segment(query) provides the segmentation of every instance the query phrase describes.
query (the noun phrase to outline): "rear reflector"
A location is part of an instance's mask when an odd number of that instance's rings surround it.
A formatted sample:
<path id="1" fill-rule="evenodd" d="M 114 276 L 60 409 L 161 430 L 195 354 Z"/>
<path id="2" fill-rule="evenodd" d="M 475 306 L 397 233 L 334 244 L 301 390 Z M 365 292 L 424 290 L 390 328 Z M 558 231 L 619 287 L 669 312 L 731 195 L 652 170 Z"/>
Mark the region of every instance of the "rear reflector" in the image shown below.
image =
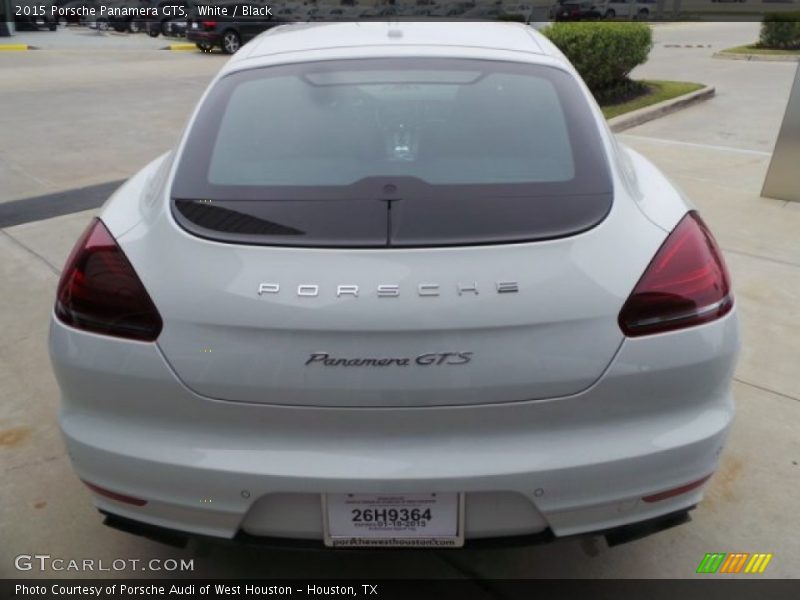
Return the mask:
<path id="1" fill-rule="evenodd" d="M 660 501 L 686 493 L 699 487 L 705 483 L 711 476 L 711 473 L 701 479 L 688 483 L 679 487 L 642 497 L 643 502 L 652 503 Z"/>
<path id="2" fill-rule="evenodd" d="M 658 251 L 620 312 L 618 321 L 623 332 L 630 337 L 665 332 L 706 323 L 722 317 L 733 308 L 733 299 L 729 275 L 720 250 L 706 225 L 696 212 L 689 212 L 679 223 Z"/>
<path id="3" fill-rule="evenodd" d="M 58 286 L 55 314 L 62 322 L 77 328 L 98 333 L 143 341 L 155 341 L 162 328 L 162 320 L 150 297 L 124 253 L 101 221 L 96 218 L 80 238 L 68 259 Z"/>
<path id="4" fill-rule="evenodd" d="M 82 481 L 89 489 L 98 494 L 116 501 L 137 506 L 143 506 L 147 504 L 147 500 L 121 494 L 101 487 L 83 480 Z"/>

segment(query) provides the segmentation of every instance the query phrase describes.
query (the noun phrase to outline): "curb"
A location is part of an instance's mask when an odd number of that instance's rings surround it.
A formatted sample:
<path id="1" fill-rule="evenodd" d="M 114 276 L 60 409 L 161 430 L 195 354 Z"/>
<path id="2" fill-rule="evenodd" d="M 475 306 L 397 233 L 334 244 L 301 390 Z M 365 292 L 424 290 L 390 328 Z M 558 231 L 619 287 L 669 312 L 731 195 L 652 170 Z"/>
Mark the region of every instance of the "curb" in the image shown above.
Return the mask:
<path id="1" fill-rule="evenodd" d="M 197 45 L 190 43 L 174 43 L 167 46 L 161 48 L 161 50 L 176 51 L 191 51 L 198 50 Z"/>
<path id="2" fill-rule="evenodd" d="M 25 51 L 34 49 L 34 47 L 26 44 L 0 44 L 0 51 Z"/>
<path id="3" fill-rule="evenodd" d="M 608 124 L 613 133 L 617 133 L 677 111 L 695 103 L 709 99 L 715 95 L 715 87 L 707 86 L 693 92 L 621 115 L 608 120 Z"/>
<path id="4" fill-rule="evenodd" d="M 713 54 L 712 58 L 718 59 L 751 61 L 762 62 L 800 62 L 800 55 L 777 55 L 755 54 L 741 54 L 722 51 Z"/>

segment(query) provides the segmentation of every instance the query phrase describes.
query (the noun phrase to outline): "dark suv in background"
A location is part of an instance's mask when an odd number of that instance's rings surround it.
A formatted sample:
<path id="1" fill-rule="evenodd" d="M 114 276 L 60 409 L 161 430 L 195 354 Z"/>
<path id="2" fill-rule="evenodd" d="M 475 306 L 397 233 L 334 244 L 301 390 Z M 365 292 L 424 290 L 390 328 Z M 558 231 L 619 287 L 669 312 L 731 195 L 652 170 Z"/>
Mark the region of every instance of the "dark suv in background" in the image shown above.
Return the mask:
<path id="1" fill-rule="evenodd" d="M 146 20 L 139 18 L 132 14 L 121 14 L 117 15 L 108 15 L 108 25 L 116 31 L 121 32 L 128 31 L 132 33 L 137 33 L 143 30 L 145 26 Z M 107 1 L 100 2 L 111 7 L 138 9 L 141 10 L 151 7 L 151 0 L 115 0 Z"/>
<path id="2" fill-rule="evenodd" d="M 195 7 L 195 2 L 192 0 L 159 0 L 154 6 L 157 11 L 157 16 L 148 20 L 146 24 L 146 31 L 152 37 L 156 37 L 160 34 L 165 36 L 170 35 L 175 35 L 178 31 L 185 32 L 185 24 Z"/>
<path id="3" fill-rule="evenodd" d="M 187 22 L 186 36 L 188 41 L 196 43 L 197 47 L 205 52 L 209 52 L 216 46 L 220 47 L 225 54 L 233 54 L 245 43 L 267 29 L 287 22 L 278 18 L 261 14 L 268 5 L 264 2 L 260 2 L 256 0 L 226 0 L 220 2 L 199 4 L 193 9 Z M 203 5 L 223 8 L 227 9 L 228 15 L 200 16 L 200 9 Z M 242 16 L 248 7 L 251 13 L 256 12 L 256 16 Z"/>

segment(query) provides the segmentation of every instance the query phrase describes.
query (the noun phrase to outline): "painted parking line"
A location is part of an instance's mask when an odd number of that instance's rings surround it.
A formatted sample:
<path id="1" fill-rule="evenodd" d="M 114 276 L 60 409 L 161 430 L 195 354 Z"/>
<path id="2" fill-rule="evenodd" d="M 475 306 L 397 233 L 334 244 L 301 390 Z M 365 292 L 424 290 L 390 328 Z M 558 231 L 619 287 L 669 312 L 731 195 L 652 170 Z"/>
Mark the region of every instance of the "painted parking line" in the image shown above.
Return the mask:
<path id="1" fill-rule="evenodd" d="M 0 51 L 25 51 L 30 50 L 35 48 L 27 44 L 0 44 Z"/>
<path id="2" fill-rule="evenodd" d="M 160 49 L 163 50 L 178 51 L 191 51 L 198 50 L 197 45 L 190 43 L 174 43 Z"/>
<path id="3" fill-rule="evenodd" d="M 762 156 L 771 156 L 772 152 L 717 145 L 697 143 L 663 138 L 657 138 L 624 133 L 620 133 L 618 137 L 628 138 L 634 140 L 640 140 L 659 144 L 680 146 L 727 152 L 739 153 Z"/>

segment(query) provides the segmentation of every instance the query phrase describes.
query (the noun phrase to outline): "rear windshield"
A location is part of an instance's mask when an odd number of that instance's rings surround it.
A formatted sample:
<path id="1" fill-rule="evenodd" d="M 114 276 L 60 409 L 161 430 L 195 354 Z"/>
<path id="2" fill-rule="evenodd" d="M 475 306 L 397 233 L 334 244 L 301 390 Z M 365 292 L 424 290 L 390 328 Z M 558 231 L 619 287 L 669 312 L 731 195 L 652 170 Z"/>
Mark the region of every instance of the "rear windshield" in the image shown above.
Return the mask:
<path id="1" fill-rule="evenodd" d="M 600 221 L 610 208 L 611 182 L 596 124 L 579 88 L 570 75 L 550 67 L 504 62 L 452 59 L 374 59 L 317 62 L 247 70 L 223 77 L 211 91 L 200 110 L 180 161 L 172 192 L 182 224 L 198 233 L 238 241 L 286 244 L 376 246 L 521 241 L 554 237 L 582 230 Z M 452 221 L 437 227 L 437 218 Z M 451 220 L 463 219 L 461 229 Z"/>

